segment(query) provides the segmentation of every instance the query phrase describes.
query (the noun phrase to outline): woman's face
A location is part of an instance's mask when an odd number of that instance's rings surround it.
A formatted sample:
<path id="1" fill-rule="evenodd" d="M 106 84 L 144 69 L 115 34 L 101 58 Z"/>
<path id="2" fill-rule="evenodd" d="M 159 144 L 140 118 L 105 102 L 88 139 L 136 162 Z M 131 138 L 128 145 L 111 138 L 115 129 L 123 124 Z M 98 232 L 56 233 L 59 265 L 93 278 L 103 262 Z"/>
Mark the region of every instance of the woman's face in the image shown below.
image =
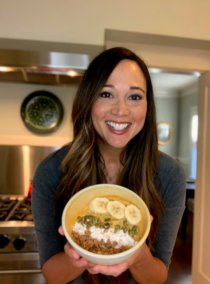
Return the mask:
<path id="1" fill-rule="evenodd" d="M 106 83 L 99 94 L 97 99 L 93 105 L 91 114 L 94 127 L 96 131 L 104 143 L 109 145 L 111 147 L 119 149 L 123 149 L 129 142 L 133 138 L 140 132 L 144 125 L 147 110 L 146 85 L 146 81 L 143 73 L 135 61 L 127 60 L 122 60 L 115 68 L 109 77 Z"/>

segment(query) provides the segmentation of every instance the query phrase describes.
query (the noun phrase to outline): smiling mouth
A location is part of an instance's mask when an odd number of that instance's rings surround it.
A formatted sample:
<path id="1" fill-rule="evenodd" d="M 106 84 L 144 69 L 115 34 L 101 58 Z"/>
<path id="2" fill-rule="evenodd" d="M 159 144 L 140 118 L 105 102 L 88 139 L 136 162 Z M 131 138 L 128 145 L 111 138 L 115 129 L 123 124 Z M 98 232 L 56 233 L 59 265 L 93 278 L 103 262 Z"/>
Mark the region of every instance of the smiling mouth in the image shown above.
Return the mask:
<path id="1" fill-rule="evenodd" d="M 108 121 L 107 120 L 106 124 L 113 129 L 119 131 L 121 131 L 129 127 L 129 123 L 119 123 Z"/>

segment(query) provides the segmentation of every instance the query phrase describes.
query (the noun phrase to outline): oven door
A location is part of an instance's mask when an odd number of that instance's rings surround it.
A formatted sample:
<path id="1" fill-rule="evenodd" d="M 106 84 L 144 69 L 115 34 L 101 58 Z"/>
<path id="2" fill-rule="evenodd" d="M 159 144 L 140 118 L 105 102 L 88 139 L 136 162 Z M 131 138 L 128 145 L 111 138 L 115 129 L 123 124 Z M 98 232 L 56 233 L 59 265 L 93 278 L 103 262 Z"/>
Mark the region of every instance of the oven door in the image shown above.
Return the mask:
<path id="1" fill-rule="evenodd" d="M 0 283 L 9 284 L 13 283 L 18 284 L 46 284 L 46 283 L 43 276 L 42 275 L 39 265 L 39 257 L 38 253 L 26 253 L 20 252 L 22 253 L 1 253 L 0 256 Z"/>

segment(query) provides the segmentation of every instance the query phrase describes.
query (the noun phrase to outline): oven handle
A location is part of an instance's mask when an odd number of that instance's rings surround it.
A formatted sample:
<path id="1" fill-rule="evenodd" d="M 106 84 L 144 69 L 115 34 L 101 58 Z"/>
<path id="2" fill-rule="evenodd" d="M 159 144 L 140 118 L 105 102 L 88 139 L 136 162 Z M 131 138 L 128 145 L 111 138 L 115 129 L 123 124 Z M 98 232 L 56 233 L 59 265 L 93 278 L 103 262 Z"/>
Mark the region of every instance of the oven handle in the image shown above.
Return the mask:
<path id="1" fill-rule="evenodd" d="M 0 275 L 3 274 L 36 274 L 41 273 L 41 270 L 39 269 L 30 269 L 26 270 L 22 269 L 23 270 L 0 270 Z"/>

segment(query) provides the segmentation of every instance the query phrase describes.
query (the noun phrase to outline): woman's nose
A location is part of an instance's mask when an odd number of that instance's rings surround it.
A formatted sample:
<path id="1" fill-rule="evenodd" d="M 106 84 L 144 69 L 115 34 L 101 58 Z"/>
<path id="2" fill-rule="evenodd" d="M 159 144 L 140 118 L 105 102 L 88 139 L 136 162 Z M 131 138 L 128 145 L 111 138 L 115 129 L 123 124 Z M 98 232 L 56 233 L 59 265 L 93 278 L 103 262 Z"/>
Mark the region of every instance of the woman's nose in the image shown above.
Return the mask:
<path id="1" fill-rule="evenodd" d="M 129 114 L 129 108 L 127 103 L 124 99 L 121 99 L 117 100 L 113 106 L 112 111 L 113 114 L 117 115 L 121 115 L 121 116 Z"/>

